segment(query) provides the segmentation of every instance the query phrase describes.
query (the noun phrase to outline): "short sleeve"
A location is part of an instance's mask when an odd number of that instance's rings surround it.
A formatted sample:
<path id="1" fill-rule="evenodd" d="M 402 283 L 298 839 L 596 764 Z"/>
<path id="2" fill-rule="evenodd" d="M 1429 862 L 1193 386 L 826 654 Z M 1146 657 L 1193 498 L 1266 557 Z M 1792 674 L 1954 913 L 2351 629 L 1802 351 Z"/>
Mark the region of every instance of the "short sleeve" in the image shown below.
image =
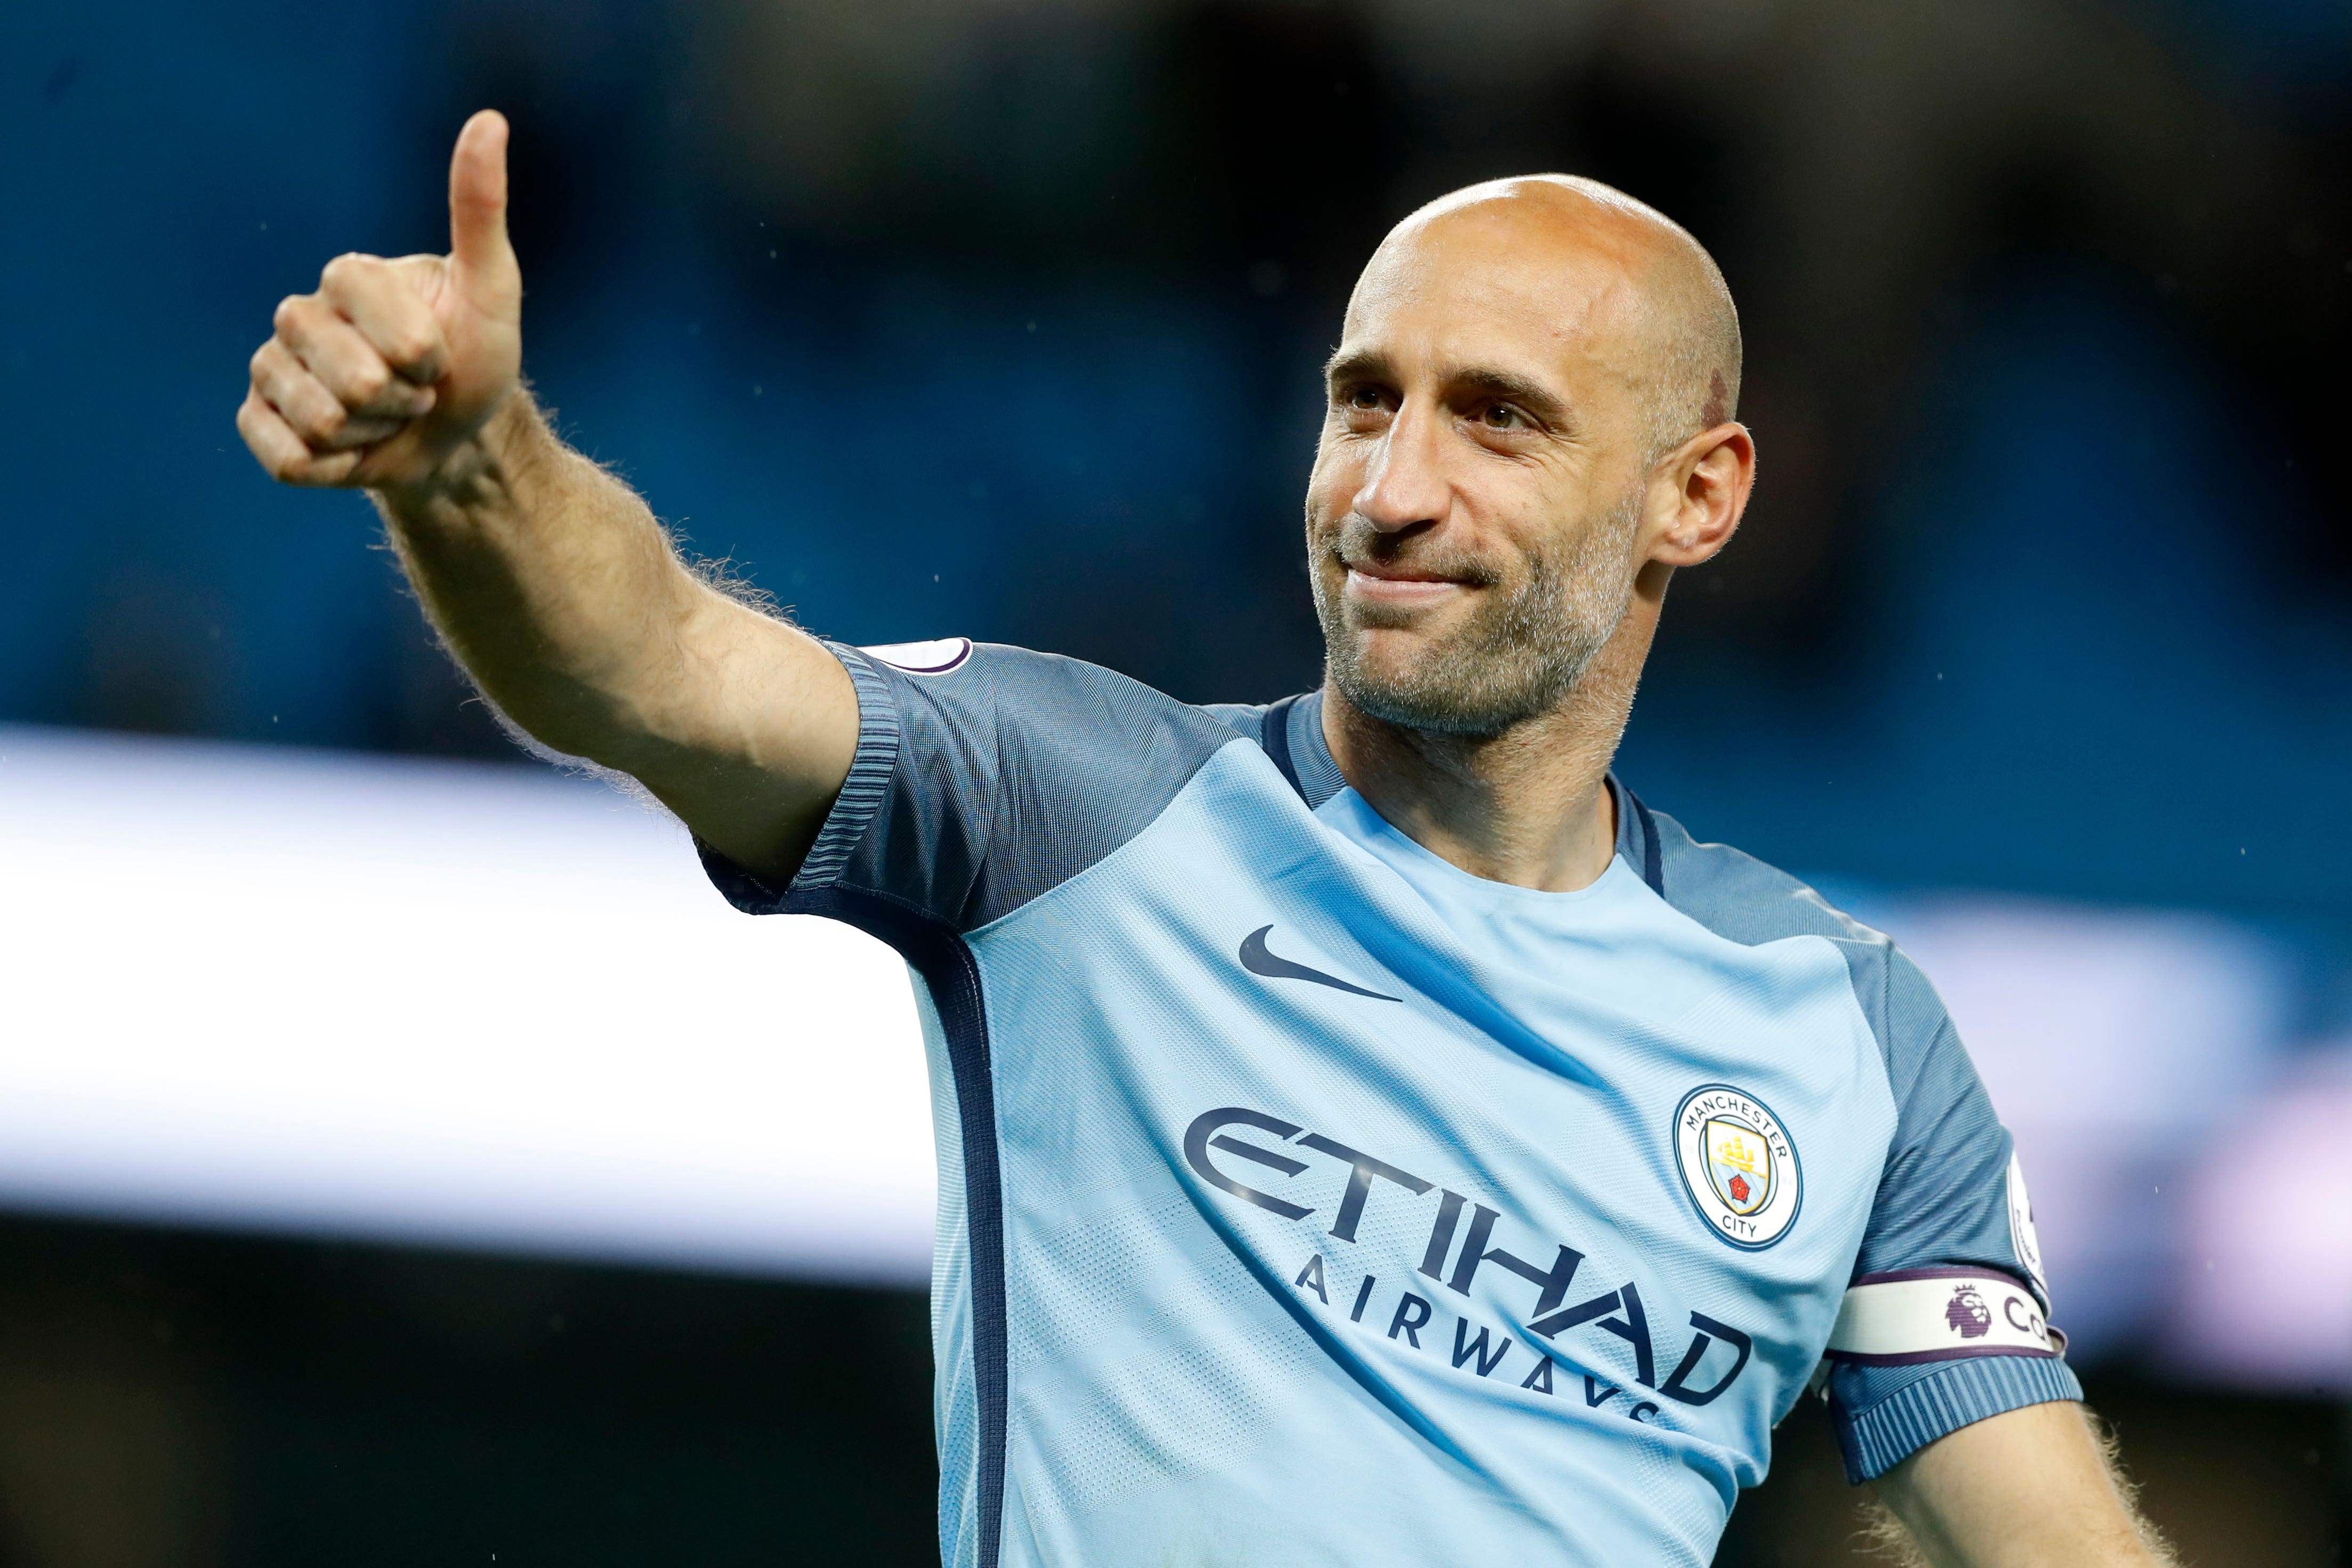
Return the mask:
<path id="1" fill-rule="evenodd" d="M 1056 656 L 958 638 L 862 650 L 828 643 L 852 679 L 859 706 L 859 742 L 845 784 L 800 871 L 788 887 L 777 889 L 702 846 L 703 864 L 722 893 L 745 912 L 844 914 L 877 902 L 961 935 L 995 920 L 1110 854 L 1158 816 L 1209 755 L 1240 737 L 1218 720 L 1109 670 Z"/>
<path id="2" fill-rule="evenodd" d="M 2063 1338 L 2049 1326 L 2049 1300 L 2022 1174 L 2012 1146 L 1940 1000 L 1908 957 L 1885 947 L 1878 1015 L 1898 1118 L 1856 1268 L 1830 1341 L 1827 1394 L 1850 1480 L 1874 1479 L 1922 1447 L 1964 1426 L 2026 1405 L 2082 1398 L 2081 1386 L 2063 1360 Z"/>

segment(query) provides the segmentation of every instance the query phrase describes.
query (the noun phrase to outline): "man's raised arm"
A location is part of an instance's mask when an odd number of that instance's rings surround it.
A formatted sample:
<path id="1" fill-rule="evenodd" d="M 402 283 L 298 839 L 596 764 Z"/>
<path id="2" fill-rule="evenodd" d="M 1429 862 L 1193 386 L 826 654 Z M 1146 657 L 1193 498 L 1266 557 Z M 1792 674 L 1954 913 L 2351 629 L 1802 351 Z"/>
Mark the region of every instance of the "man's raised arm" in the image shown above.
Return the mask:
<path id="1" fill-rule="evenodd" d="M 521 277 L 507 232 L 506 121 L 486 110 L 466 123 L 451 162 L 451 253 L 390 259 L 346 254 L 326 266 L 318 292 L 281 302 L 271 338 L 255 354 L 238 430 L 265 468 L 287 484 L 364 488 L 376 498 L 408 575 L 449 647 L 506 715 L 546 747 L 634 774 L 709 843 L 752 870 L 782 880 L 805 854 L 852 762 L 858 727 L 855 692 L 842 667 L 812 638 L 714 590 L 680 563 L 667 534 L 635 494 L 555 437 L 520 384 Z"/>

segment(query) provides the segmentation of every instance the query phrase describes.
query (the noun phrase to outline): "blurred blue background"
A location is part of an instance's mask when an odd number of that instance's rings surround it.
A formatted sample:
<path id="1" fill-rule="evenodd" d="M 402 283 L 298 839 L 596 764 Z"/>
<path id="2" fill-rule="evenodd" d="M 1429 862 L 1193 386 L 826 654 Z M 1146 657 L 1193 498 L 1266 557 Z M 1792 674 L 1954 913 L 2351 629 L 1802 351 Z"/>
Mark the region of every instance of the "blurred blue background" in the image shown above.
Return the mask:
<path id="1" fill-rule="evenodd" d="M 2180 1282 L 2252 1221 L 2237 1194 L 2270 1128 L 2338 1125 L 2352 1053 L 2352 510 L 2340 459 L 2352 322 L 2352 11 L 2323 0 L 2007 0 L 1891 9 L 1855 0 L 1605 0 L 1524 8 L 1275 0 L 719 0 L 698 7 L 527 0 L 339 7 L 112 3 L 10 13 L 0 54 L 0 721 L 481 759 L 512 754 L 421 628 L 363 500 L 274 489 L 244 454 L 230 420 L 272 307 L 339 251 L 440 249 L 446 148 L 466 111 L 495 104 L 514 121 L 514 227 L 527 281 L 526 370 L 572 439 L 625 475 L 700 555 L 725 559 L 817 630 L 857 643 L 969 634 L 1095 658 L 1193 700 L 1271 699 L 1318 678 L 1297 523 L 1327 353 L 1354 268 L 1397 215 L 1469 179 L 1546 168 L 1595 174 L 1664 208 L 1715 250 L 1742 306 L 1761 480 L 1744 533 L 1722 561 L 1678 581 L 1620 771 L 1692 828 L 1807 874 L 1914 946 L 1947 992 L 2031 1161 L 2064 1321 L 2126 1388 L 2242 1391 L 2247 1428 L 2335 1433 L 2277 1450 L 2337 1518 L 2352 1339 L 2263 1363 L 2256 1310 Z M 2281 1223 L 2243 1266 L 2307 1281 L 2352 1243 Z M 100 1247 L 69 1229 L 20 1237 L 23 1248 Z M 1780 1561 L 1738 1524 L 1725 1560 Z M 2160 1173 L 2200 1171 L 2195 1196 L 2165 1204 Z M 2340 1138 L 2307 1178 L 2341 1194 Z"/>
<path id="2" fill-rule="evenodd" d="M 2343 916 L 2352 844 L 2333 820 L 2352 749 L 2352 552 L 2334 465 L 2351 285 L 2342 197 L 2346 15 L 2336 5 L 1987 5 L 1891 18 L 1835 5 L 1564 7 L 1546 21 L 1282 3 L 652 8 L 499 1 L 459 7 L 95 7 L 13 20 L 5 193 L 11 517 L 0 584 L 0 715 L 19 720 L 415 752 L 497 750 L 453 705 L 359 500 L 277 492 L 257 479 L 224 416 L 271 306 L 339 250 L 438 248 L 446 142 L 471 105 L 499 103 L 516 120 L 515 224 L 529 278 L 529 373 L 583 447 L 619 466 L 701 554 L 729 559 L 819 630 L 860 642 L 960 632 L 1069 650 L 1198 700 L 1267 699 L 1316 678 L 1294 521 L 1317 415 L 1316 374 L 1354 267 L 1393 216 L 1462 179 L 1539 166 L 1595 173 L 1675 213 L 1719 254 L 1745 310 L 1763 480 L 1746 535 L 1718 567 L 1685 577 L 1627 753 L 1627 773 L 1698 825 L 1776 859 L 1882 879 L 2205 906 L 2326 924 Z"/>

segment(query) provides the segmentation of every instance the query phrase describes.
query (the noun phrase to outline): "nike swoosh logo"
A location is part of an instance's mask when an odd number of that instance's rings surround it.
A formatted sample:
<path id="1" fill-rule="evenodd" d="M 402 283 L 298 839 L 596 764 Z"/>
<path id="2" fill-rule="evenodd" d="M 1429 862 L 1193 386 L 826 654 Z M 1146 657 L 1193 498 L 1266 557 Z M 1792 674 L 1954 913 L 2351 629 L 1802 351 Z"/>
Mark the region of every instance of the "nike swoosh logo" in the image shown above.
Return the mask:
<path id="1" fill-rule="evenodd" d="M 1263 977 L 1300 980 L 1328 986 L 1349 994 L 1371 999 L 1396 1002 L 1402 999 L 1372 991 L 1335 976 L 1271 953 L 1265 940 L 1273 928 L 1270 924 L 1253 932 L 1242 942 L 1238 955 L 1244 970 Z"/>

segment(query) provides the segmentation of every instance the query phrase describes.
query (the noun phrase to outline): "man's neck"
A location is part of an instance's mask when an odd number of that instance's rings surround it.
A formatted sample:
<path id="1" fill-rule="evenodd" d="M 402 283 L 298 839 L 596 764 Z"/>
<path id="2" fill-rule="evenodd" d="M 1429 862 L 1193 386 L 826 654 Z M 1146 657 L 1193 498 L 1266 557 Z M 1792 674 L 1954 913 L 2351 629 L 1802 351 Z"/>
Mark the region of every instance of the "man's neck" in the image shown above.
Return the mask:
<path id="1" fill-rule="evenodd" d="M 1655 626 L 1664 574 L 1636 593 L 1625 621 L 1561 703 L 1495 736 L 1469 736 L 1412 729 L 1380 720 L 1353 706 L 1327 679 L 1322 709 L 1323 733 L 1342 776 L 1384 820 L 1440 858 L 1475 877 L 1534 889 L 1568 892 L 1587 887 L 1605 872 L 1616 850 L 1616 804 L 1605 784 Z"/>

